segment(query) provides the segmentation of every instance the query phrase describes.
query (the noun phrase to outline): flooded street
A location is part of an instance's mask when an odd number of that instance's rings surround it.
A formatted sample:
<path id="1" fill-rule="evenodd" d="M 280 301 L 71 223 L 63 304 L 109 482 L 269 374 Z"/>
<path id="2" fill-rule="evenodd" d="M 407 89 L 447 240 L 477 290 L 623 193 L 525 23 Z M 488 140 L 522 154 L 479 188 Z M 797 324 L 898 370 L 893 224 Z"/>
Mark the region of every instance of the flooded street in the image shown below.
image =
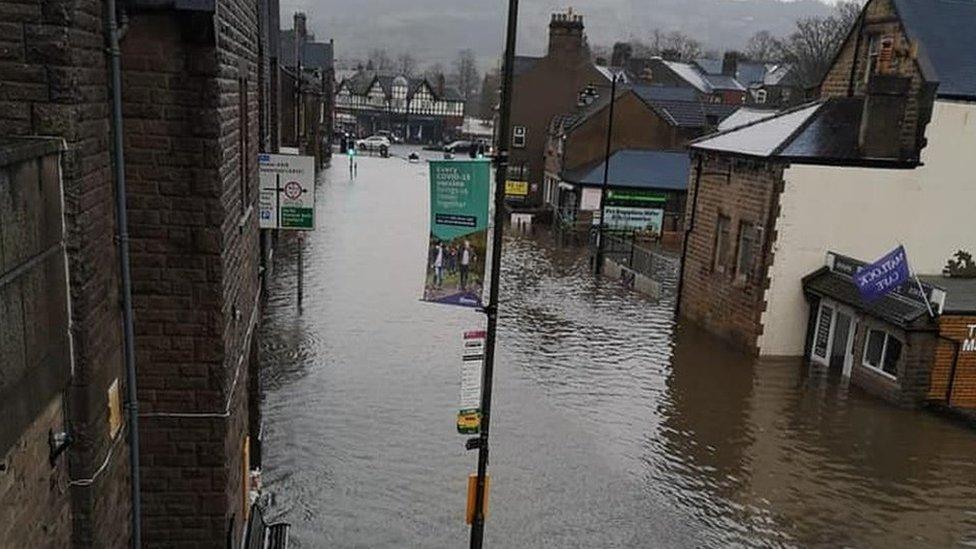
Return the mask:
<path id="1" fill-rule="evenodd" d="M 731 547 L 976 547 L 976 432 L 926 413 L 898 410 L 806 368 L 799 360 L 756 364 L 689 326 L 675 326 L 672 302 L 654 302 L 588 275 L 587 258 L 577 250 L 556 248 L 540 230 L 536 236 L 509 237 L 504 252 L 501 316 L 492 418 L 491 495 L 486 530 L 487 546 L 496 548 Z M 455 548 L 467 546 L 468 530 L 463 519 L 467 475 L 475 470 L 476 453 L 464 451 L 464 437 L 455 433 L 462 331 L 483 327 L 484 316 L 465 309 L 420 302 L 428 231 L 426 166 L 399 159 L 359 158 L 358 176 L 351 181 L 346 158 L 337 156 L 317 186 L 317 230 L 304 238 L 304 309 L 295 308 L 297 239 L 281 238 L 261 327 L 264 402 L 264 487 L 276 495 L 268 515 L 291 523 L 293 540 L 302 548 L 388 547 Z"/>

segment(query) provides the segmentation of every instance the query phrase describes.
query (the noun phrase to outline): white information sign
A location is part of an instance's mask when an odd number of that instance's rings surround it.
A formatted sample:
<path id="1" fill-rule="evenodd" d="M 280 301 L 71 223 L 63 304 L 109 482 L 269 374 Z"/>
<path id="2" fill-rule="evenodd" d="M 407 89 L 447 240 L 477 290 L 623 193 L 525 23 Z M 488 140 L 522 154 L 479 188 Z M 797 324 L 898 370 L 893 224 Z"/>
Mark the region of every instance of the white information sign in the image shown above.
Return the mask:
<path id="1" fill-rule="evenodd" d="M 315 164 L 314 157 L 280 154 L 263 154 L 259 154 L 260 183 L 259 208 L 259 222 L 262 229 L 314 230 L 314 198 Z"/>
<path id="2" fill-rule="evenodd" d="M 608 206 L 605 208 L 606 216 L 605 226 L 612 229 L 652 230 L 660 235 L 663 224 L 663 209 L 656 209 L 616 206 Z"/>
<path id="3" fill-rule="evenodd" d="M 461 373 L 461 389 L 459 410 L 464 411 L 471 411 L 480 409 L 482 370 L 484 360 L 486 331 L 469 331 L 464 333 Z"/>

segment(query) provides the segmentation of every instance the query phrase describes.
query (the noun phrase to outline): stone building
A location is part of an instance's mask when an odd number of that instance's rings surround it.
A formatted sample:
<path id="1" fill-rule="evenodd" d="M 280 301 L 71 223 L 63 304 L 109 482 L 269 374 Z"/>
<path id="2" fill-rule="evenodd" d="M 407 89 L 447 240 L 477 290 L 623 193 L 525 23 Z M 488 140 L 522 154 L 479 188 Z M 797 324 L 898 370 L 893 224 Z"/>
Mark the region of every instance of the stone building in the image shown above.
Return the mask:
<path id="1" fill-rule="evenodd" d="M 319 166 L 331 157 L 334 116 L 334 86 L 335 78 L 333 42 L 315 42 L 315 35 L 307 30 L 307 18 L 303 12 L 296 12 L 293 17 L 293 29 L 281 31 L 279 41 L 279 67 L 281 115 L 280 119 L 281 145 L 299 150 L 299 154 L 314 156 Z"/>
<path id="2" fill-rule="evenodd" d="M 591 59 L 591 54 L 584 31 L 583 16 L 570 11 L 551 14 L 547 54 L 541 57 L 519 56 L 515 57 L 511 112 L 512 135 L 509 156 L 509 179 L 529 182 L 526 196 L 508 203 L 517 208 L 535 209 L 543 206 L 544 159 L 550 123 L 556 115 L 573 112 L 577 105 L 580 92 L 590 85 L 609 93 L 611 72 L 599 69 Z"/>
<path id="3" fill-rule="evenodd" d="M 261 55 L 268 43 L 260 28 L 269 4 L 244 0 L 197 2 L 134 0 L 121 5 L 122 128 L 139 406 L 143 546 L 224 546 L 241 538 L 248 511 L 248 464 L 251 403 L 247 388 L 256 371 L 254 331 L 258 316 L 257 153 L 271 144 L 272 85 L 263 86 Z M 66 475 L 49 483 L 53 494 L 35 493 L 48 509 L 67 508 L 70 541 L 55 527 L 40 542 L 27 527 L 14 531 L 17 546 L 123 547 L 128 543 L 130 518 L 126 417 L 119 410 L 125 397 L 118 244 L 112 166 L 111 80 L 106 55 L 105 16 L 102 3 L 82 0 L 54 5 L 45 2 L 3 3 L 0 18 L 4 30 L 0 52 L 0 124 L 8 135 L 59 137 L 71 327 L 72 367 L 62 411 L 71 437 Z M 21 461 L 10 461 L 28 469 L 0 471 L 0 481 L 51 475 L 49 461 Z M 59 413 L 52 407 L 35 417 L 48 422 Z M 23 450 L 37 454 L 38 442 L 31 439 Z"/>
<path id="4" fill-rule="evenodd" d="M 919 0 L 870 0 L 821 84 L 821 99 L 693 142 L 693 170 L 690 181 L 680 306 L 681 314 L 751 351 L 764 355 L 802 355 L 805 350 L 805 327 L 811 311 L 800 285 L 802 279 L 822 266 L 829 250 L 848 257 L 875 258 L 903 243 L 915 272 L 937 275 L 957 250 L 972 251 L 976 222 L 970 207 L 976 202 L 971 151 L 976 150 L 976 77 L 972 56 L 976 43 L 968 29 L 976 23 L 976 6 L 970 3 L 930 3 Z"/>

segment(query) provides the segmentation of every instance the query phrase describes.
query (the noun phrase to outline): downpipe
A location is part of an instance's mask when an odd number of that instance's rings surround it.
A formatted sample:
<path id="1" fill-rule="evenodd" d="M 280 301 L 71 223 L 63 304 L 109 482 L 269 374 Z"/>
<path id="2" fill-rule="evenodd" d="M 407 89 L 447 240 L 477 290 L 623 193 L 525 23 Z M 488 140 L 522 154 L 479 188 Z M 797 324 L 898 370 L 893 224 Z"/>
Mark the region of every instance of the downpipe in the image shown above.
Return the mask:
<path id="1" fill-rule="evenodd" d="M 126 373 L 126 405 L 129 439 L 131 518 L 131 548 L 137 549 L 141 548 L 141 506 L 138 405 L 133 322 L 132 289 L 126 197 L 126 186 L 123 135 L 121 67 L 119 41 L 128 29 L 127 16 L 123 16 L 124 21 L 121 28 L 117 19 L 116 0 L 106 0 L 106 25 L 105 32 L 108 42 L 107 49 L 110 67 L 111 118 L 113 143 L 113 167 L 116 207 L 116 226 L 122 287 L 123 338 L 124 342 L 124 361 Z"/>

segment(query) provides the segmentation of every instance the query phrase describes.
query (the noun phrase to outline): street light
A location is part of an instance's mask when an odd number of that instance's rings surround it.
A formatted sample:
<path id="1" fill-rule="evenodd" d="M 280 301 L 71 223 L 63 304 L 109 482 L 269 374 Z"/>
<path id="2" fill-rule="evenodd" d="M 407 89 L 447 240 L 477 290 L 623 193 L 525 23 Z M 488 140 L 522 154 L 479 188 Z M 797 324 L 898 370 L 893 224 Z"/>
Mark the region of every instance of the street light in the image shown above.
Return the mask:
<path id="1" fill-rule="evenodd" d="M 605 244 L 604 240 L 605 220 L 605 209 L 607 197 L 609 171 L 612 139 L 612 135 L 616 89 L 618 78 L 618 74 L 612 73 L 611 78 L 611 91 L 605 149 L 605 157 L 603 178 L 601 190 L 600 213 L 600 220 L 597 238 L 598 238 L 596 259 L 594 268 L 597 275 L 602 274 Z M 592 90 L 594 86 L 590 85 L 587 90 Z"/>

